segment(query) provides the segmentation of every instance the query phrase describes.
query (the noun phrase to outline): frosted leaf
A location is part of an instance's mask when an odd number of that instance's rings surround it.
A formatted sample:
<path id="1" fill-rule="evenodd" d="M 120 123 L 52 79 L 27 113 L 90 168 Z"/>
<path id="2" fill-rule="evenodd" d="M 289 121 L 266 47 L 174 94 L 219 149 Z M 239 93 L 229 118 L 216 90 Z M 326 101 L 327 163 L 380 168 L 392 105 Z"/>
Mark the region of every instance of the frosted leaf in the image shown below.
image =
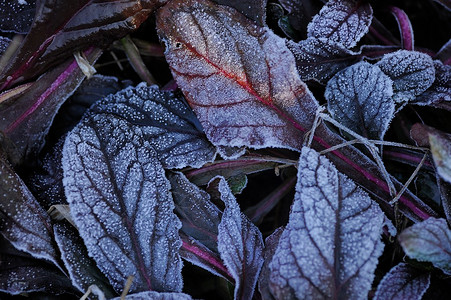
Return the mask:
<path id="1" fill-rule="evenodd" d="M 128 123 L 141 129 L 144 137 L 156 151 L 159 159 L 164 168 L 182 168 L 188 166 L 199 167 L 215 158 L 215 148 L 206 140 L 201 127 L 191 109 L 183 103 L 183 98 L 175 96 L 173 93 L 160 91 L 156 86 L 148 87 L 142 82 L 135 88 L 127 88 L 96 103 L 91 109 L 91 114 L 106 113 L 125 119 Z"/>
<path id="2" fill-rule="evenodd" d="M 129 275 L 135 275 L 131 288 L 131 292 L 151 290 L 158 291 L 180 291 L 182 287 L 181 268 L 182 263 L 178 253 L 181 243 L 178 233 L 181 223 L 173 212 L 174 206 L 170 192 L 170 186 L 155 152 L 138 127 L 132 125 L 124 119 L 107 114 L 97 114 L 85 119 L 67 136 L 64 147 L 62 160 L 65 192 L 71 211 L 72 216 L 90 256 L 94 258 L 99 268 L 106 276 L 117 292 L 121 291 Z"/>
<path id="3" fill-rule="evenodd" d="M 372 20 L 373 12 L 370 4 L 360 1 L 356 2 L 351 0 L 329 0 L 327 3 L 313 19 L 307 27 L 308 37 L 322 38 L 326 38 L 330 40 L 341 44 L 347 48 L 353 48 L 357 43 L 368 31 Z"/>
<path id="4" fill-rule="evenodd" d="M 437 219 L 432 217 L 422 222 L 417 223 L 401 232 L 398 239 L 405 253 L 411 258 L 421 261 L 427 261 L 432 263 L 436 267 L 441 269 L 446 275 L 451 275 L 451 231 L 444 219 Z"/>
<path id="5" fill-rule="evenodd" d="M 0 3 L 0 31 L 5 32 L 10 32 L 20 34 L 24 34 L 28 33 L 32 23 L 35 12 L 35 0 L 26 1 L 18 0 L 2 0 Z"/>
<path id="6" fill-rule="evenodd" d="M 421 300 L 423 296 L 430 284 L 430 274 L 420 270 L 418 270 L 404 263 L 401 263 L 394 267 L 387 273 L 379 284 L 375 295 L 374 300 L 393 300 L 398 299 Z"/>
<path id="7" fill-rule="evenodd" d="M 297 69 L 303 81 L 314 80 L 324 84 L 334 75 L 339 71 L 359 61 L 360 59 L 355 52 L 350 51 L 334 41 L 323 38 L 309 38 L 296 44 L 292 41 L 287 41 L 287 46 L 294 54 L 296 61 Z"/>
<path id="8" fill-rule="evenodd" d="M 266 238 L 265 243 L 265 248 L 263 253 L 264 257 L 264 263 L 261 270 L 258 281 L 258 288 L 263 300 L 273 300 L 275 299 L 272 294 L 269 286 L 270 270 L 269 265 L 273 257 L 278 245 L 279 241 L 284 229 L 282 226 L 273 232 L 270 236 Z"/>
<path id="9" fill-rule="evenodd" d="M 145 291 L 147 292 L 143 292 L 132 294 L 127 295 L 124 299 L 129 300 L 182 300 L 191 300 L 192 298 L 188 294 L 180 293 L 163 293 L 152 291 Z M 113 300 L 122 300 L 122 298 L 121 297 L 117 297 L 112 299 Z"/>
<path id="10" fill-rule="evenodd" d="M 261 232 L 241 211 L 225 180 L 226 179 L 220 178 L 218 189 L 221 199 L 226 205 L 221 222 L 218 228 L 219 232 L 218 237 L 218 249 L 221 257 L 235 281 L 234 299 L 252 299 L 252 295 L 263 263 L 263 250 L 264 246 Z"/>
<path id="11" fill-rule="evenodd" d="M 115 295 L 114 291 L 109 284 L 107 278 L 100 271 L 93 260 L 89 256 L 83 241 L 78 234 L 77 230 L 67 223 L 59 222 L 52 227 L 54 228 L 55 240 L 61 253 L 61 257 L 68 272 L 73 285 L 79 289 L 79 291 L 84 293 L 88 290 L 89 286 L 94 284 L 103 291 L 106 297 L 110 298 Z"/>
<path id="12" fill-rule="evenodd" d="M 381 71 L 378 67 L 365 62 L 360 62 L 336 74 L 328 83 L 326 87 L 325 96 L 328 102 L 328 109 L 334 119 L 355 132 L 365 137 L 376 139 L 382 139 L 394 114 L 394 103 L 391 98 L 393 94 L 391 79 Z"/>
<path id="13" fill-rule="evenodd" d="M 8 163 L 0 156 L 0 233 L 17 249 L 30 254 L 35 257 L 48 260 L 59 266 L 56 252 L 53 246 L 53 231 L 50 219 L 46 212 L 40 205 L 29 190 L 25 184 Z"/>
<path id="14" fill-rule="evenodd" d="M 434 61 L 435 73 L 435 80 L 431 87 L 417 97 L 411 104 L 428 105 L 442 101 L 451 102 L 451 65 L 444 65 L 441 61 Z"/>
<path id="15" fill-rule="evenodd" d="M 438 175 L 442 178 L 449 183 L 451 183 L 451 134 L 447 134 L 436 130 L 431 130 L 428 134 L 431 151 L 434 162 Z"/>
<path id="16" fill-rule="evenodd" d="M 176 81 L 202 124 L 209 140 L 215 145 L 236 146 L 248 146 L 256 148 L 273 147 L 281 147 L 296 149 L 301 147 L 305 131 L 311 127 L 318 104 L 297 73 L 294 57 L 287 48 L 284 40 L 265 27 L 260 27 L 236 11 L 224 6 L 219 6 L 207 0 L 195 1 L 176 0 L 170 2 L 159 11 L 157 18 L 157 28 L 162 40 L 166 43 L 166 57 Z"/>
<path id="17" fill-rule="evenodd" d="M 419 95 L 428 89 L 433 83 L 435 79 L 435 71 L 432 59 L 429 55 L 415 51 L 400 50 L 385 55 L 376 65 L 387 75 L 393 80 L 393 99 L 397 102 L 405 102 L 416 99 L 414 98 Z"/>
<path id="18" fill-rule="evenodd" d="M 325 157 L 319 156 L 318 152 L 308 148 L 302 148 L 298 170 L 298 180 L 295 197 L 291 210 L 288 223 L 282 235 L 270 265 L 270 288 L 275 299 L 361 299 L 366 298 L 374 277 L 373 273 L 383 249 L 383 244 L 380 237 L 384 220 L 384 215 L 378 205 L 352 181 L 339 172 Z"/>
<path id="19" fill-rule="evenodd" d="M 210 196 L 205 192 L 192 183 L 181 173 L 169 173 L 168 178 L 171 183 L 173 197 L 175 205 L 175 210 L 182 222 L 182 231 L 197 240 L 210 249 L 217 252 L 217 244 L 218 226 L 221 220 L 222 213 L 210 200 Z"/>
<path id="20" fill-rule="evenodd" d="M 60 294 L 65 292 L 76 293 L 77 291 L 72 285 L 69 279 L 53 265 L 42 260 L 36 259 L 24 252 L 18 250 L 10 244 L 7 240 L 0 236 L 0 292 L 16 295 L 24 293 L 39 292 L 45 292 L 49 293 Z M 10 299 L 2 294 L 2 299 Z"/>

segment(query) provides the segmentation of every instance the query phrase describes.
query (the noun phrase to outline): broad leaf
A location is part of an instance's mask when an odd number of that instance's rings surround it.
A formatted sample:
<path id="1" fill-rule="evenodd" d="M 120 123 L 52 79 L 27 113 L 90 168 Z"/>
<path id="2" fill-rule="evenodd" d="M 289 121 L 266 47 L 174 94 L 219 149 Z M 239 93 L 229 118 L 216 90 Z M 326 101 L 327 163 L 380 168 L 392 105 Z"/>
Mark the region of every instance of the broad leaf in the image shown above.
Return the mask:
<path id="1" fill-rule="evenodd" d="M 43 145 L 45 136 L 47 133 L 54 117 L 64 101 L 69 97 L 85 78 L 85 74 L 81 71 L 75 59 L 71 59 L 41 76 L 39 79 L 32 83 L 31 87 L 14 97 L 12 97 L 1 103 L 0 124 L 0 129 L 14 143 L 20 157 L 23 158 L 32 155 L 36 155 Z M 89 63 L 94 63 L 100 55 L 101 51 L 93 48 L 84 52 Z"/>
<path id="2" fill-rule="evenodd" d="M 45 259 L 52 262 L 57 266 L 59 266 L 56 252 L 53 245 L 53 231 L 50 219 L 45 211 L 40 205 L 20 178 L 6 161 L 0 156 L 0 189 L 2 194 L 0 198 L 0 232 L 17 249 L 28 253 L 37 258 Z"/>
<path id="3" fill-rule="evenodd" d="M 272 294 L 269 286 L 270 272 L 269 264 L 271 263 L 273 257 L 279 243 L 280 237 L 284 231 L 284 227 L 280 227 L 275 230 L 270 236 L 265 239 L 265 248 L 263 253 L 264 257 L 264 263 L 261 270 L 258 281 L 258 288 L 263 300 L 273 300 L 275 299 Z"/>
<path id="4" fill-rule="evenodd" d="M 162 293 L 151 291 L 145 291 L 147 292 L 143 292 L 132 294 L 126 295 L 124 298 L 120 297 L 113 298 L 112 300 L 120 300 L 124 299 L 129 300 L 150 300 L 148 299 L 157 300 L 191 300 L 192 298 L 188 294 L 180 293 Z"/>
<path id="5" fill-rule="evenodd" d="M 394 114 L 394 104 L 391 98 L 393 92 L 391 79 L 387 76 L 377 67 L 365 62 L 360 62 L 338 73 L 328 82 L 325 93 L 325 97 L 328 102 L 328 109 L 332 116 L 343 125 L 357 133 L 365 137 L 376 139 L 382 139 Z"/>
<path id="6" fill-rule="evenodd" d="M 36 3 L 36 15 L 29 33 L 6 68 L 0 73 L 0 91 L 18 81 L 26 80 L 44 72 L 50 66 L 63 61 L 72 56 L 75 51 L 82 50 L 94 45 L 102 48 L 122 36 L 135 29 L 145 20 L 150 12 L 159 5 L 161 5 L 160 1 L 154 0 L 134 1 L 130 0 L 120 1 L 103 1 L 93 0 L 71 1 L 59 1 L 41 0 Z"/>
<path id="7" fill-rule="evenodd" d="M 373 12 L 370 4 L 361 1 L 345 0 L 329 0 L 328 2 L 314 18 L 308 26 L 308 37 L 322 38 L 326 38 L 330 40 L 341 44 L 347 48 L 353 48 L 357 43 L 368 31 L 372 20 Z"/>
<path id="8" fill-rule="evenodd" d="M 300 81 L 295 68 L 294 58 L 286 47 L 284 41 L 265 27 L 259 27 L 234 10 L 223 6 L 218 6 L 207 0 L 197 1 L 192 0 L 188 1 L 176 0 L 169 3 L 158 12 L 157 24 L 160 34 L 167 47 L 165 55 L 174 76 L 190 105 L 196 113 L 210 141 L 215 145 L 236 146 L 252 146 L 256 148 L 273 147 L 286 147 L 294 149 L 301 147 L 304 134 L 294 126 L 310 128 L 318 105 L 304 83 Z M 299 125 L 293 126 L 293 118 Z"/>
<path id="9" fill-rule="evenodd" d="M 172 193 L 175 205 L 175 211 L 182 222 L 182 231 L 209 248 L 209 249 L 217 252 L 218 234 L 218 226 L 221 221 L 222 212 L 210 201 L 210 196 L 204 191 L 200 189 L 189 181 L 182 173 L 169 173 L 168 178 L 171 183 Z"/>
<path id="10" fill-rule="evenodd" d="M 223 214 L 221 222 L 218 227 L 219 232 L 218 237 L 218 249 L 222 259 L 235 280 L 234 299 L 251 299 L 254 292 L 255 287 L 263 262 L 263 250 L 264 246 L 261 232 L 258 229 L 241 211 L 224 178 L 220 178 L 218 189 L 221 195 L 221 199 L 225 204 L 226 207 Z"/>
<path id="11" fill-rule="evenodd" d="M 222 5 L 226 5 L 234 8 L 238 11 L 243 14 L 248 18 L 256 22 L 260 26 L 265 26 L 266 14 L 266 4 L 267 0 L 212 0 L 216 3 Z"/>
<path id="12" fill-rule="evenodd" d="M 355 53 L 345 48 L 341 45 L 328 39 L 322 38 L 307 38 L 309 39 L 295 43 L 291 41 L 287 41 L 287 46 L 294 54 L 296 61 L 297 68 L 302 80 L 307 81 L 312 79 L 324 84 L 334 75 L 339 71 L 359 61 L 360 57 Z"/>
<path id="13" fill-rule="evenodd" d="M 328 160 L 310 148 L 303 148 L 299 162 L 298 180 L 294 202 L 291 208 L 289 222 L 280 238 L 279 243 L 269 267 L 271 271 L 270 280 L 271 291 L 276 299 L 300 299 L 313 298 L 359 299 L 366 298 L 374 277 L 373 273 L 383 249 L 383 244 L 380 237 L 384 220 L 384 215 L 377 204 L 373 202 L 365 192 L 356 186 L 354 182 L 338 172 Z"/>
<path id="14" fill-rule="evenodd" d="M 296 70 L 295 59 L 285 45 L 285 41 L 275 35 L 266 28 L 259 27 L 235 11 L 226 7 L 215 5 L 207 0 L 197 1 L 174 0 L 164 6 L 157 15 L 157 28 L 161 38 L 166 44 L 166 57 L 177 83 L 184 93 L 188 102 L 197 115 L 209 139 L 214 145 L 235 146 L 247 146 L 255 148 L 280 147 L 299 150 L 302 146 L 305 135 L 312 125 L 318 104 L 304 83 L 300 80 Z M 364 155 L 352 146 L 333 151 L 327 155 L 341 171 L 373 193 L 389 212 L 392 208 L 383 203 L 392 198 L 377 166 Z M 399 209 L 413 220 L 420 220 L 436 214 L 433 211 L 408 191 L 401 195 Z M 345 142 L 342 138 L 327 129 L 323 124 L 316 128 L 313 147 L 320 150 Z M 397 187 L 401 186 L 396 180 L 392 179 Z"/>
<path id="15" fill-rule="evenodd" d="M 0 292 L 3 292 L 14 295 L 25 294 L 36 292 L 45 292 L 51 294 L 56 294 L 69 293 L 73 294 L 77 292 L 75 288 L 71 284 L 70 280 L 53 265 L 44 261 L 36 259 L 24 252 L 18 250 L 2 237 L 0 237 Z M 33 294 L 29 294 L 31 297 Z"/>
<path id="16" fill-rule="evenodd" d="M 32 23 L 35 12 L 36 0 L 4 0 L 0 2 L 0 31 L 5 32 L 12 32 L 20 34 L 26 34 L 29 30 Z"/>
<path id="17" fill-rule="evenodd" d="M 428 105 L 440 102 L 451 103 L 451 65 L 445 65 L 439 61 L 434 61 L 435 73 L 435 80 L 431 87 L 417 97 L 412 103 L 420 105 Z"/>
<path id="18" fill-rule="evenodd" d="M 107 97 L 91 108 L 91 114 L 110 114 L 126 120 L 130 125 L 141 128 L 144 137 L 156 151 L 159 160 L 164 168 L 183 168 L 188 166 L 199 167 L 215 158 L 216 149 L 206 140 L 201 127 L 196 117 L 188 106 L 184 104 L 183 98 L 172 93 L 159 91 L 156 86 L 148 87 L 143 83 L 134 88 L 128 88 Z"/>
<path id="19" fill-rule="evenodd" d="M 106 277 L 100 271 L 97 267 L 94 261 L 90 258 L 81 238 L 78 234 L 77 230 L 67 223 L 59 222 L 53 226 L 54 229 L 55 239 L 61 253 L 62 259 L 71 279 L 73 286 L 77 287 L 83 294 L 88 290 L 89 286 L 95 284 L 108 298 L 112 298 L 115 294 Z"/>
<path id="20" fill-rule="evenodd" d="M 388 75 L 393 81 L 393 99 L 397 102 L 405 102 L 416 99 L 414 98 L 419 95 L 428 89 L 433 83 L 435 79 L 435 73 L 434 64 L 431 57 L 429 55 L 414 51 L 400 50 L 386 55 L 376 64 L 386 75 Z"/>
<path id="21" fill-rule="evenodd" d="M 404 263 L 401 263 L 394 267 L 387 273 L 379 284 L 375 295 L 374 300 L 391 300 L 400 299 L 421 300 L 424 294 L 428 288 L 430 283 L 430 274 L 426 273 L 422 270 L 418 270 Z"/>
<path id="22" fill-rule="evenodd" d="M 63 151 L 64 185 L 67 199 L 70 205 L 72 215 L 90 255 L 94 258 L 99 268 L 108 278 L 116 291 L 121 292 L 126 280 L 131 274 L 135 276 L 130 292 L 153 290 L 158 291 L 181 291 L 182 286 L 181 271 L 181 260 L 178 253 L 181 243 L 178 231 L 182 225 L 173 212 L 174 206 L 170 192 L 170 186 L 156 152 L 146 140 L 140 128 L 132 125 L 122 118 L 110 115 L 98 114 L 84 119 L 67 137 Z"/>
<path id="23" fill-rule="evenodd" d="M 417 223 L 410 227 L 405 229 L 399 236 L 399 241 L 405 252 L 410 257 L 422 261 L 427 261 L 432 263 L 436 267 L 441 269 L 446 274 L 451 275 L 451 231 L 444 219 L 437 219 L 431 217 L 425 221 Z"/>

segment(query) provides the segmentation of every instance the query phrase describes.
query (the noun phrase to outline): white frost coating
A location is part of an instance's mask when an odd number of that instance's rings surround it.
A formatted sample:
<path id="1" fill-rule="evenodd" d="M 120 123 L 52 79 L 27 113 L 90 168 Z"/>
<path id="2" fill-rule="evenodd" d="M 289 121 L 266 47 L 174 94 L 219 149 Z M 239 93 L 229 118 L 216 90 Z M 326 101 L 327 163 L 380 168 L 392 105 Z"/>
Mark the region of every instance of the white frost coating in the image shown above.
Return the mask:
<path id="1" fill-rule="evenodd" d="M 298 43 L 296 43 L 290 40 L 286 42 L 287 46 L 293 53 L 295 57 L 298 71 L 303 81 L 315 80 L 321 83 L 326 84 L 329 79 L 339 71 L 347 67 L 361 59 L 357 57 L 357 53 L 353 52 L 345 48 L 340 44 L 325 38 L 315 38 L 311 37 Z"/>
<path id="2" fill-rule="evenodd" d="M 145 83 L 141 83 L 135 88 L 130 87 L 107 97 L 91 108 L 90 114 L 106 113 L 115 115 L 125 119 L 131 124 L 135 125 L 141 129 L 145 138 L 155 150 L 164 168 L 183 168 L 187 166 L 198 167 L 214 159 L 216 152 L 213 146 L 206 140 L 201 127 L 191 109 L 184 104 L 183 99 L 169 92 L 159 91 L 157 86 L 147 87 Z"/>
<path id="3" fill-rule="evenodd" d="M 270 289 L 276 299 L 365 299 L 371 286 L 378 258 L 382 254 L 383 244 L 380 237 L 384 220 L 384 215 L 376 203 L 352 181 L 337 171 L 331 163 L 312 149 L 303 148 L 301 153 L 295 199 L 290 212 L 289 222 L 280 238 L 279 243 L 269 267 L 271 271 L 270 280 Z"/>
<path id="4" fill-rule="evenodd" d="M 182 293 L 162 293 L 151 291 L 146 291 L 148 292 L 143 292 L 134 294 L 130 294 L 125 297 L 126 300 L 179 300 L 190 300 L 192 299 L 190 295 Z M 122 300 L 121 296 L 111 299 L 112 300 Z"/>
<path id="5" fill-rule="evenodd" d="M 116 291 L 121 292 L 129 275 L 135 276 L 131 289 L 132 292 L 151 290 L 160 291 L 181 291 L 182 287 L 181 269 L 182 263 L 178 253 L 182 243 L 178 234 L 181 224 L 173 212 L 174 206 L 170 192 L 170 186 L 156 153 L 137 126 L 133 126 L 127 121 L 108 114 L 95 114 L 89 118 L 86 118 L 67 136 L 63 150 L 63 164 L 65 193 L 70 206 L 72 217 L 87 248 L 90 256 L 94 258 L 99 268 L 108 278 Z"/>
<path id="6" fill-rule="evenodd" d="M 252 299 L 255 287 L 263 262 L 263 250 L 264 246 L 261 231 L 241 212 L 237 202 L 226 182 L 223 177 L 217 177 L 212 179 L 213 180 L 220 178 L 218 189 L 221 195 L 221 199 L 225 204 L 226 207 L 223 214 L 221 222 L 218 227 L 219 232 L 218 237 L 218 249 L 224 263 L 235 280 L 234 299 Z"/>
<path id="7" fill-rule="evenodd" d="M 435 79 L 435 70 L 433 60 L 429 55 L 415 51 L 401 50 L 387 54 L 376 64 L 381 70 L 393 80 L 393 88 L 394 92 L 393 99 L 397 102 L 405 102 L 414 100 L 417 95 L 419 95 L 428 89 L 433 83 Z"/>
<path id="8" fill-rule="evenodd" d="M 308 37 L 325 38 L 341 44 L 347 48 L 353 48 L 357 43 L 368 31 L 372 20 L 373 12 L 369 3 L 356 2 L 351 0 L 330 0 L 313 19 L 309 24 L 307 29 Z"/>
<path id="9" fill-rule="evenodd" d="M 442 218 L 438 219 L 431 217 L 424 221 L 405 229 L 399 236 L 399 241 L 405 252 L 409 257 L 421 261 L 427 261 L 432 263 L 436 267 L 441 269 L 446 274 L 451 275 L 451 231 L 448 226 L 446 220 Z"/>
<path id="10" fill-rule="evenodd" d="M 59 267 L 56 253 L 53 247 L 51 222 L 47 213 L 40 205 L 28 189 L 25 184 L 10 166 L 7 162 L 0 158 L 0 210 L 1 214 L 0 223 L 1 234 L 17 249 L 28 253 L 37 258 L 49 260 Z"/>
<path id="11" fill-rule="evenodd" d="M 394 300 L 398 299 L 421 300 L 423 296 L 430 284 L 430 274 L 420 270 L 418 270 L 404 263 L 400 263 L 389 271 L 384 277 L 378 285 L 374 300 Z"/>
<path id="12" fill-rule="evenodd" d="M 445 65 L 439 60 L 434 60 L 435 76 L 435 80 L 431 87 L 429 88 L 415 99 L 412 103 L 420 105 L 427 105 L 438 102 L 443 101 L 451 101 L 451 65 Z"/>
<path id="13" fill-rule="evenodd" d="M 325 93 L 325 97 L 328 102 L 328 109 L 334 119 L 355 132 L 365 137 L 376 139 L 382 139 L 394 114 L 395 105 L 392 99 L 393 92 L 392 85 L 392 80 L 377 67 L 365 62 L 360 62 L 349 67 L 335 75 L 327 84 Z"/>
<path id="14" fill-rule="evenodd" d="M 236 147 L 247 146 L 255 148 L 278 147 L 297 149 L 301 147 L 304 134 L 303 130 L 295 129 L 291 118 L 306 129 L 310 129 L 318 104 L 299 77 L 293 55 L 287 48 L 284 40 L 273 33 L 267 28 L 259 27 L 234 10 L 224 6 L 218 6 L 210 2 L 189 0 L 190 1 L 172 1 L 159 11 L 157 26 L 162 37 L 166 42 L 167 49 L 165 55 L 176 80 L 203 126 L 207 136 L 213 144 Z"/>

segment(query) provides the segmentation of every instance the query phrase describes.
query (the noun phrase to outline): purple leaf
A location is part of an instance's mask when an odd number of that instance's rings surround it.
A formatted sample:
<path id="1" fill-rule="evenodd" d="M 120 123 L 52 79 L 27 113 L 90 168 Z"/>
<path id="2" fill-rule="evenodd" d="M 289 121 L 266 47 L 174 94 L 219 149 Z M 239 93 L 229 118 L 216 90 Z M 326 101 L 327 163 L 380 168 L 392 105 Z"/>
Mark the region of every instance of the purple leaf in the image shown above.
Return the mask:
<path id="1" fill-rule="evenodd" d="M 4 0 L 0 2 L 0 31 L 5 32 L 11 32 L 19 34 L 26 34 L 29 30 L 32 23 L 35 12 L 36 0 Z"/>
<path id="2" fill-rule="evenodd" d="M 261 233 L 255 225 L 250 222 L 241 211 L 225 180 L 226 179 L 220 178 L 218 189 L 221 195 L 221 199 L 225 204 L 226 207 L 223 214 L 221 222 L 218 227 L 219 232 L 218 237 L 218 249 L 222 259 L 235 280 L 234 299 L 251 299 L 263 262 L 263 251 L 264 245 Z"/>
<path id="3" fill-rule="evenodd" d="M 414 51 L 401 50 L 385 55 L 376 65 L 393 80 L 393 99 L 397 102 L 405 102 L 416 99 L 414 98 L 419 95 L 428 89 L 433 83 L 435 79 L 435 73 L 434 64 L 430 56 L 426 54 Z"/>
<path id="4" fill-rule="evenodd" d="M 0 121 L 0 130 L 4 132 L 14 143 L 21 158 L 31 155 L 35 155 L 41 148 L 44 142 L 44 136 L 46 135 L 55 115 L 62 104 L 74 91 L 79 85 L 85 77 L 74 59 L 73 59 L 53 69 L 43 75 L 27 89 L 16 97 L 11 98 L 3 103 Z M 89 62 L 93 64 L 102 52 L 97 49 L 91 49 L 85 52 Z"/>
<path id="5" fill-rule="evenodd" d="M 97 267 L 94 261 L 90 258 L 81 238 L 78 234 L 77 230 L 67 223 L 60 222 L 53 226 L 54 229 L 55 239 L 61 253 L 62 259 L 71 279 L 73 286 L 77 287 L 84 294 L 88 289 L 90 285 L 95 284 L 104 293 L 106 297 L 111 298 L 115 296 L 115 292 L 109 284 L 107 278 L 100 271 Z"/>
<path id="6" fill-rule="evenodd" d="M 222 5 L 226 5 L 235 9 L 244 15 L 248 18 L 252 20 L 260 26 L 265 26 L 266 18 L 266 4 L 267 0 L 212 0 L 216 3 Z"/>
<path id="7" fill-rule="evenodd" d="M 144 21 L 152 10 L 163 3 L 157 0 L 135 1 L 128 0 L 122 1 L 101 1 L 93 0 L 71 1 L 55 1 L 43 0 L 37 2 L 34 21 L 29 33 L 12 59 L 0 75 L 0 91 L 20 81 L 27 80 L 37 75 L 41 74 L 51 66 L 61 62 L 72 56 L 75 51 L 82 50 L 94 45 L 103 48 L 113 41 L 135 29 Z"/>
<path id="8" fill-rule="evenodd" d="M 432 0 L 434 1 L 441 4 L 445 8 L 449 11 L 451 11 L 451 1 L 449 0 Z"/>
<path id="9" fill-rule="evenodd" d="M 206 139 L 196 117 L 188 106 L 184 104 L 182 97 L 177 97 L 173 93 L 159 91 L 156 86 L 148 87 L 143 83 L 134 88 L 128 88 L 107 97 L 91 108 L 91 114 L 110 114 L 126 120 L 129 124 L 141 128 L 144 137 L 156 151 L 159 160 L 164 168 L 183 168 L 188 166 L 199 167 L 215 159 L 216 150 Z"/>
<path id="10" fill-rule="evenodd" d="M 399 236 L 399 241 L 406 254 L 411 258 L 421 261 L 427 261 L 432 263 L 436 267 L 441 269 L 446 274 L 451 275 L 451 231 L 444 219 L 438 219 L 431 217 L 425 221 L 417 223 L 412 226 L 405 229 Z"/>
<path id="11" fill-rule="evenodd" d="M 418 270 L 404 263 L 401 263 L 394 267 L 387 273 L 379 284 L 375 295 L 374 300 L 391 300 L 400 299 L 421 300 L 423 296 L 430 284 L 430 274 L 426 273 L 422 270 Z"/>
<path id="12" fill-rule="evenodd" d="M 396 20 L 398 24 L 399 29 L 401 36 L 401 40 L 402 48 L 408 50 L 413 50 L 414 48 L 414 44 L 413 29 L 409 19 L 406 13 L 401 9 L 397 7 L 390 6 L 390 12 L 392 13 Z"/>
<path id="13" fill-rule="evenodd" d="M 451 66 L 445 65 L 439 61 L 434 61 L 435 73 L 435 80 L 431 86 L 414 100 L 411 104 L 424 105 L 429 105 L 441 102 L 447 103 L 451 103 Z"/>
<path id="14" fill-rule="evenodd" d="M 195 265 L 204 269 L 218 276 L 220 276 L 231 282 L 235 282 L 232 276 L 224 265 L 218 254 L 214 252 L 198 241 L 186 235 L 180 234 L 183 242 L 182 246 L 180 250 L 180 254 L 182 258 L 190 262 Z"/>
<path id="15" fill-rule="evenodd" d="M 269 282 L 271 272 L 270 271 L 269 265 L 271 262 L 278 245 L 281 236 L 284 231 L 284 227 L 280 227 L 275 230 L 270 236 L 266 238 L 265 243 L 265 248 L 263 253 L 264 257 L 264 263 L 262 267 L 258 281 L 258 288 L 263 300 L 273 300 L 275 299 L 272 294 L 270 288 L 270 280 Z"/>
<path id="16" fill-rule="evenodd" d="M 360 39 L 367 33 L 372 20 L 373 12 L 370 4 L 360 1 L 356 2 L 351 0 L 330 0 L 312 20 L 307 29 L 308 33 L 308 37 L 325 38 L 340 44 L 347 48 L 351 48 L 355 46 Z"/>
<path id="17" fill-rule="evenodd" d="M 24 252 L 22 252 L 13 247 L 8 241 L 0 237 L 0 292 L 3 292 L 14 295 L 25 294 L 36 292 L 45 292 L 51 294 L 61 294 L 66 292 L 73 294 L 77 292 L 68 278 L 64 275 L 54 266 L 41 260 L 36 259 Z M 33 294 L 27 295 L 32 296 Z"/>
<path id="18" fill-rule="evenodd" d="M 78 228 L 90 255 L 96 262 L 99 268 L 107 277 L 117 292 L 121 292 L 127 278 L 131 275 L 135 276 L 131 289 L 132 292 L 149 291 L 181 291 L 182 286 L 181 269 L 181 260 L 178 253 L 181 243 L 178 233 L 181 223 L 173 212 L 174 206 L 170 192 L 170 185 L 165 176 L 163 167 L 159 162 L 157 153 L 145 138 L 140 128 L 131 124 L 123 118 L 109 114 L 95 114 L 87 117 L 67 136 L 63 151 L 64 184 L 73 219 Z"/>
<path id="19" fill-rule="evenodd" d="M 384 220 L 384 215 L 376 203 L 372 201 L 366 193 L 356 186 L 354 182 L 343 175 L 324 157 L 319 156 L 317 152 L 308 148 L 303 148 L 299 162 L 298 181 L 294 203 L 291 208 L 289 222 L 280 238 L 279 243 L 270 265 L 270 287 L 275 299 L 284 299 L 295 298 L 299 299 L 314 298 L 358 299 L 366 298 L 371 287 L 378 258 L 382 254 L 383 244 L 380 237 Z"/>
<path id="20" fill-rule="evenodd" d="M 222 212 L 210 201 L 210 196 L 205 192 L 192 183 L 181 173 L 169 173 L 168 178 L 171 183 L 172 193 L 175 205 L 175 210 L 182 222 L 182 231 L 208 247 L 209 249 L 217 252 L 218 232 L 218 226 L 221 221 Z"/>
<path id="21" fill-rule="evenodd" d="M 446 65 L 450 65 L 451 63 L 451 39 L 449 39 L 436 54 L 435 58 L 439 60 L 444 64 Z M 450 0 L 450 4 L 451 6 L 451 2 Z"/>
<path id="22" fill-rule="evenodd" d="M 357 133 L 365 137 L 377 139 L 382 139 L 394 114 L 394 103 L 391 98 L 393 92 L 391 79 L 387 76 L 377 67 L 365 62 L 360 62 L 336 74 L 328 83 L 326 87 L 325 96 L 328 102 L 328 109 L 332 116 L 343 125 Z"/>
<path id="23" fill-rule="evenodd" d="M 303 81 L 314 80 L 324 84 L 334 75 L 339 71 L 357 62 L 361 59 L 357 54 L 343 47 L 343 46 L 328 39 L 322 38 L 307 38 L 309 39 L 295 43 L 291 41 L 287 41 L 287 46 L 294 54 L 296 61 L 297 69 Z"/>
<path id="24" fill-rule="evenodd" d="M 0 199 L 0 230 L 2 235 L 17 249 L 28 253 L 37 258 L 49 260 L 59 267 L 58 259 L 53 244 L 53 231 L 50 219 L 45 210 L 39 204 L 23 182 L 8 163 L 4 159 L 0 158 L 0 189 L 2 192 Z"/>
<path id="25" fill-rule="evenodd" d="M 157 300 L 190 300 L 192 299 L 190 295 L 182 293 L 163 293 L 151 291 L 145 291 L 147 292 L 142 292 L 128 295 L 123 298 L 122 297 L 118 297 L 111 299 L 114 300 L 120 300 L 124 299 L 129 300 L 150 300 L 148 299 Z"/>

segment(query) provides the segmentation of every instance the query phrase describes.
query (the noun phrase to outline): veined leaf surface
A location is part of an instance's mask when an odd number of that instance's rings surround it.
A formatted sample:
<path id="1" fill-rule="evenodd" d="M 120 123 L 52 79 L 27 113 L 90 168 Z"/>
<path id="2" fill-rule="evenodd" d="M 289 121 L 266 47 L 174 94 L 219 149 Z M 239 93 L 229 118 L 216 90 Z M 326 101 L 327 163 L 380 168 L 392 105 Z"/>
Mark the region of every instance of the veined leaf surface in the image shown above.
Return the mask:
<path id="1" fill-rule="evenodd" d="M 269 267 L 271 271 L 270 280 L 270 289 L 276 299 L 305 299 L 309 298 L 322 299 L 357 299 L 366 298 L 371 287 L 378 258 L 382 254 L 383 244 L 380 237 L 384 220 L 384 215 L 377 204 L 351 180 L 339 173 L 331 163 L 312 149 L 303 148 L 299 162 L 298 180 L 294 202 L 292 206 L 288 223 L 280 238 L 279 243 Z"/>

